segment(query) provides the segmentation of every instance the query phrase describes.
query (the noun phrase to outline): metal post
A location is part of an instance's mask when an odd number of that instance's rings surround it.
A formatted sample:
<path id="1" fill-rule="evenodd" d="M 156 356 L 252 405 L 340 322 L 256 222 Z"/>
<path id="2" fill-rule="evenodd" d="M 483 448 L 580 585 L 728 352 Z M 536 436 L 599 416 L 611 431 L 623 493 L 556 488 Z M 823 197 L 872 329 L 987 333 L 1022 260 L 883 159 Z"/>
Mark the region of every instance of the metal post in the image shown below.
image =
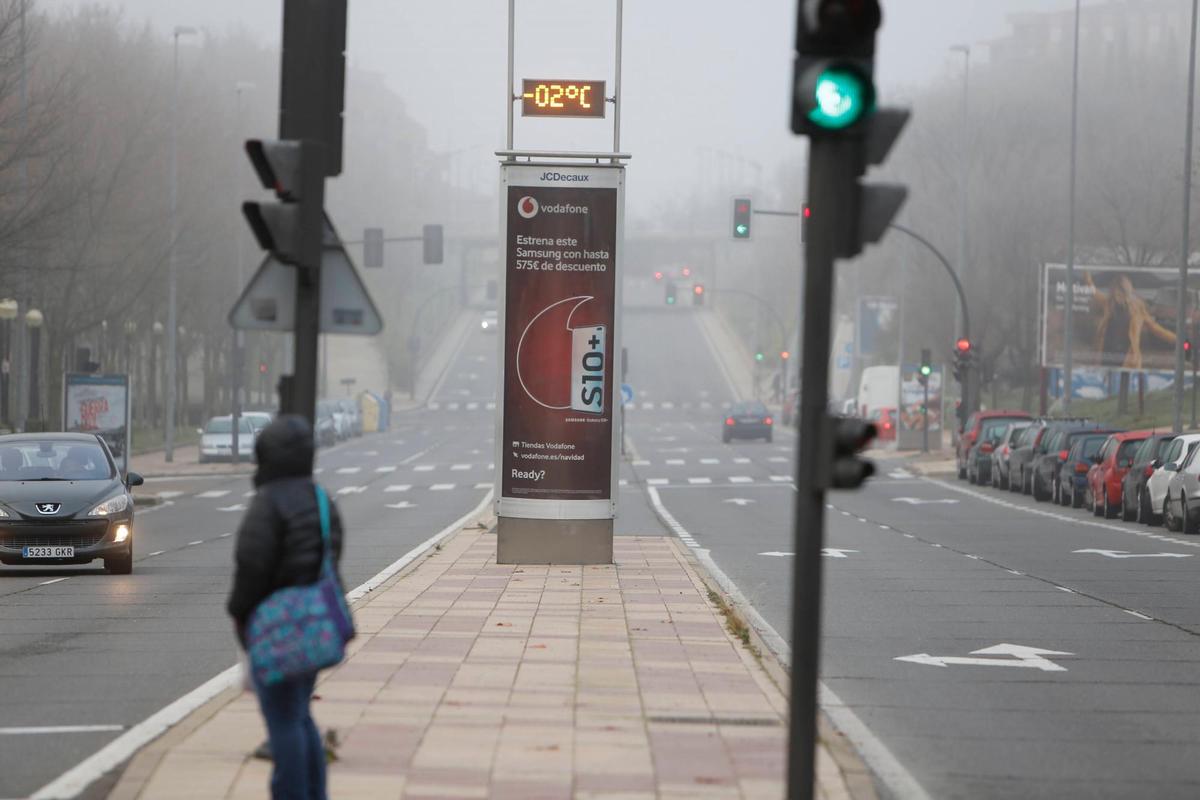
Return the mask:
<path id="1" fill-rule="evenodd" d="M 178 154 L 179 39 L 182 36 L 196 33 L 194 28 L 176 26 L 173 31 L 173 64 L 172 85 L 169 206 L 168 297 L 167 322 L 167 366 L 166 421 L 164 443 L 166 462 L 173 462 L 175 428 L 177 343 L 177 246 Z"/>
<path id="2" fill-rule="evenodd" d="M 1174 406 L 1173 430 L 1178 433 L 1182 430 L 1182 418 L 1184 367 L 1183 338 L 1186 334 L 1188 287 L 1188 270 L 1190 254 L 1190 217 L 1196 61 L 1197 47 L 1197 15 L 1200 0 L 1193 0 L 1190 37 L 1188 87 L 1183 184 L 1182 238 L 1180 264 L 1180 283 L 1178 295 L 1176 326 Z"/>
<path id="3" fill-rule="evenodd" d="M 1079 47 L 1080 35 L 1080 14 L 1081 0 L 1076 0 L 1074 28 L 1074 43 L 1071 112 L 1070 160 L 1069 169 L 1069 228 L 1066 267 L 1066 293 L 1064 313 L 1064 356 L 1063 379 L 1064 383 L 1063 406 L 1064 413 L 1070 414 L 1073 379 L 1073 366 L 1072 341 L 1075 251 L 1076 193 L 1078 106 Z"/>
<path id="4" fill-rule="evenodd" d="M 515 33 L 515 0 L 509 0 L 508 9 L 508 46 L 507 83 L 505 88 L 507 120 L 507 132 L 506 141 L 508 150 L 512 150 L 514 146 L 514 59 Z"/>
<path id="5" fill-rule="evenodd" d="M 16 318 L 15 338 L 11 345 L 16 377 L 13 389 L 13 421 L 17 430 L 24 429 L 26 398 L 24 390 L 27 383 L 28 367 L 27 343 L 29 332 L 24 320 L 25 310 L 32 307 L 29 265 L 27 259 L 21 268 L 20 289 L 17 296 L 19 312 Z M 20 63 L 19 90 L 21 132 L 26 135 L 28 130 L 28 80 L 26 20 L 27 0 L 20 0 L 19 20 Z M 28 205 L 29 188 L 28 159 L 22 159 L 20 165 L 22 205 Z"/>
<path id="6" fill-rule="evenodd" d="M 1197 425 L 1197 359 L 1194 353 L 1192 359 L 1192 406 L 1190 428 L 1195 429 Z"/>
<path id="7" fill-rule="evenodd" d="M 231 440 L 232 450 L 231 459 L 233 464 L 238 464 L 240 460 L 240 420 L 242 408 L 242 383 L 244 375 L 245 355 L 245 333 L 237 328 L 233 333 L 232 350 L 230 370 L 231 410 Z M 245 282 L 242 259 L 242 231 L 235 230 L 233 236 L 235 247 L 235 267 L 236 281 L 234 297 L 239 295 Z M 254 84 L 238 81 L 235 85 L 235 138 L 239 138 L 242 109 L 242 91 L 253 88 Z M 233 185 L 236 191 L 241 160 L 238 152 L 239 157 L 236 162 L 233 177 Z"/>
<path id="8" fill-rule="evenodd" d="M 616 9 L 615 34 L 615 56 L 614 105 L 614 140 L 613 149 L 614 153 L 620 152 L 621 93 L 622 58 L 623 22 L 623 0 L 617 0 Z M 612 163 L 618 163 L 615 158 Z"/>
<path id="9" fill-rule="evenodd" d="M 959 225 L 958 264 L 964 278 L 967 270 L 969 241 L 969 157 L 970 149 L 969 132 L 970 46 L 956 45 L 950 49 L 964 56 L 963 67 L 960 132 L 961 140 L 959 201 Z M 963 391 L 962 404 L 969 412 L 974 411 L 977 399 L 970 367 L 964 370 L 962 386 Z M 961 309 L 958 321 L 961 321 Z"/>
<path id="10" fill-rule="evenodd" d="M 815 753 L 821 612 L 824 493 L 821 473 L 829 469 L 828 459 L 821 457 L 823 442 L 828 442 L 827 397 L 834 281 L 834 264 L 840 238 L 845 232 L 835 223 L 812 225 L 805 247 L 800 424 L 797 440 L 797 462 L 795 516 L 795 553 L 792 581 L 792 637 L 794 661 L 791 673 L 788 770 L 788 798 L 812 798 L 815 778 Z M 855 219 L 853 192 L 861 160 L 860 143 L 854 141 L 813 139 L 810 146 L 808 199 L 830 221 Z"/>
<path id="11" fill-rule="evenodd" d="M 932 376 L 925 376 L 923 382 L 923 392 L 924 396 L 923 409 L 923 445 L 922 449 L 924 453 L 929 453 L 929 415 L 928 411 L 929 393 L 929 381 Z"/>
<path id="12" fill-rule="evenodd" d="M 319 288 L 323 233 L 324 160 L 325 150 L 324 145 L 304 140 L 304 174 L 302 178 L 301 227 L 303 234 L 300 265 L 296 267 L 297 277 L 295 339 L 295 356 L 292 411 L 305 417 L 315 426 L 317 395 L 318 365 L 318 351 L 320 335 L 320 295 Z"/>

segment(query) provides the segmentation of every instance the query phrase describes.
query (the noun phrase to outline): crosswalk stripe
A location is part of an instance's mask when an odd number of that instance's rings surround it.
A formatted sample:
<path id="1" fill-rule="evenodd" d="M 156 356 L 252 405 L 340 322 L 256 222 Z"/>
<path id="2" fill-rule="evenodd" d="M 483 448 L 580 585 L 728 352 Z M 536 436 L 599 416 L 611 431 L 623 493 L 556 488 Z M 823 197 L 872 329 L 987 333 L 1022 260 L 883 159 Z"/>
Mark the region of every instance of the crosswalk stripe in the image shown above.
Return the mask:
<path id="1" fill-rule="evenodd" d="M 645 410 L 652 410 L 655 408 L 655 404 L 650 402 L 644 402 L 641 407 Z"/>
<path id="2" fill-rule="evenodd" d="M 648 466 L 652 463 L 648 460 L 643 459 L 640 459 L 632 461 L 632 466 Z"/>
<path id="3" fill-rule="evenodd" d="M 673 466 L 685 465 L 685 460 L 681 459 L 666 459 L 665 464 Z"/>
<path id="4" fill-rule="evenodd" d="M 690 484 L 696 485 L 711 484 L 713 479 L 704 477 L 695 477 L 687 479 Z"/>
<path id="5" fill-rule="evenodd" d="M 669 485 L 669 480 L 667 479 L 649 479 L 645 482 L 651 486 L 658 486 Z"/>
<path id="6" fill-rule="evenodd" d="M 337 495 L 358 494 L 361 494 L 365 492 L 367 488 L 366 486 L 347 486 L 337 489 Z"/>
<path id="7" fill-rule="evenodd" d="M 385 488 L 385 493 L 391 493 L 404 492 L 409 490 L 412 488 L 411 485 L 405 484 L 403 485 L 390 485 Z"/>
<path id="8" fill-rule="evenodd" d="M 776 456 L 768 458 L 768 461 L 774 463 L 788 463 L 789 459 L 785 457 Z"/>
<path id="9" fill-rule="evenodd" d="M 430 472 L 435 469 L 435 465 L 417 465 L 414 467 L 414 471 L 419 472 Z"/>
<path id="10" fill-rule="evenodd" d="M 487 403 L 486 404 L 486 409 L 489 410 L 495 410 L 496 406 L 495 402 L 489 402 Z"/>
<path id="11" fill-rule="evenodd" d="M 481 482 L 474 485 L 474 489 L 486 489 L 493 488 L 494 483 L 488 482 Z"/>
<path id="12" fill-rule="evenodd" d="M 745 483 L 749 483 L 754 482 L 752 478 L 748 476 L 729 476 L 729 481 L 736 484 Z"/>
<path id="13" fill-rule="evenodd" d="M 355 466 L 348 467 L 344 467 L 336 469 L 336 474 L 343 475 L 350 475 L 359 473 L 361 471 L 361 467 Z"/>
<path id="14" fill-rule="evenodd" d="M 733 463 L 738 464 L 750 464 L 752 459 L 744 457 L 736 457 L 733 459 Z"/>
<path id="15" fill-rule="evenodd" d="M 721 460 L 714 458 L 704 458 L 700 459 L 700 464 L 711 465 L 719 464 Z"/>
<path id="16" fill-rule="evenodd" d="M 375 473 L 389 473 L 394 472 L 398 469 L 396 466 L 392 466 L 381 466 L 376 468 Z"/>
<path id="17" fill-rule="evenodd" d="M 455 484 L 451 483 L 441 483 L 430 486 L 430 491 L 442 491 L 451 490 L 455 488 Z"/>
<path id="18" fill-rule="evenodd" d="M 157 493 L 160 500 L 169 500 L 180 496 L 185 493 L 181 491 L 165 491 Z"/>
<path id="19" fill-rule="evenodd" d="M 473 466 L 470 464 L 455 464 L 450 467 L 450 471 L 464 471 L 468 470 Z"/>
<path id="20" fill-rule="evenodd" d="M 440 404 L 436 402 L 430 402 L 427 407 L 431 410 L 440 410 Z"/>
<path id="21" fill-rule="evenodd" d="M 213 499 L 223 497 L 230 494 L 230 490 L 209 490 L 196 495 L 196 498 L 203 499 Z"/>
<path id="22" fill-rule="evenodd" d="M 768 478 L 773 482 L 792 482 L 792 476 L 788 475 L 772 475 Z"/>
<path id="23" fill-rule="evenodd" d="M 476 402 L 471 402 L 466 405 L 466 410 L 476 410 L 479 408 L 479 404 Z"/>
<path id="24" fill-rule="evenodd" d="M 453 411 L 459 409 L 460 405 L 459 403 L 451 403 L 447 405 L 447 409 Z"/>

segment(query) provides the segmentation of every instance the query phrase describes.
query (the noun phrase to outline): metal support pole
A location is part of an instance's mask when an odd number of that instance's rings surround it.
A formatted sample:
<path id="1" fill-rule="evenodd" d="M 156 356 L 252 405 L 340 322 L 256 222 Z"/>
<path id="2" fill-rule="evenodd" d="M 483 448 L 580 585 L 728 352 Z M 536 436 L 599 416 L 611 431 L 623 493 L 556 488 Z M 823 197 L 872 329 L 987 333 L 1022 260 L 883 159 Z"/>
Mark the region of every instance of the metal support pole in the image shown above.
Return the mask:
<path id="1" fill-rule="evenodd" d="M 173 57 L 170 156 L 169 223 L 167 336 L 166 417 L 164 443 L 165 459 L 168 463 L 173 461 L 175 430 L 177 352 L 177 254 L 178 146 L 179 36 L 195 33 L 194 28 L 176 27 L 173 31 Z"/>
<path id="2" fill-rule="evenodd" d="M 294 341 L 295 352 L 292 412 L 304 416 L 315 428 L 320 332 L 320 273 L 324 220 L 323 211 L 325 146 L 305 139 L 304 144 L 304 173 L 302 179 L 301 221 L 302 239 L 300 263 L 296 268 L 297 282 Z"/>
<path id="3" fill-rule="evenodd" d="M 614 153 L 620 152 L 621 97 L 622 57 L 623 23 L 623 0 L 616 0 L 615 43 L 615 69 L 614 92 L 614 126 L 613 149 Z M 612 163 L 618 163 L 615 158 Z"/>
<path id="4" fill-rule="evenodd" d="M 1066 265 L 1066 294 L 1064 312 L 1064 356 L 1063 379 L 1064 383 L 1063 412 L 1070 414 L 1073 379 L 1073 309 L 1075 254 L 1076 191 L 1078 111 L 1079 44 L 1080 38 L 1080 12 L 1081 0 L 1076 0 L 1074 27 L 1073 73 L 1072 82 L 1070 152 L 1069 175 L 1069 229 Z"/>
<path id="5" fill-rule="evenodd" d="M 835 221 L 813 225 L 806 240 L 804 281 L 800 425 L 797 440 L 797 470 L 794 528 L 795 541 L 792 583 L 792 638 L 794 659 L 791 673 L 788 769 L 788 799 L 793 800 L 812 798 L 814 789 L 822 581 L 823 524 L 825 507 L 822 474 L 830 468 L 821 443 L 828 442 L 829 417 L 826 413 L 834 282 L 834 261 L 844 231 Z M 808 199 L 815 207 L 829 210 L 821 214 L 829 221 L 856 219 L 854 197 L 861 143 L 843 139 L 825 140 L 813 139 L 810 146 Z"/>
<path id="6" fill-rule="evenodd" d="M 505 89 L 507 121 L 506 149 L 512 150 L 514 146 L 514 58 L 515 34 L 515 0 L 509 0 L 508 7 L 508 46 L 507 81 Z"/>
<path id="7" fill-rule="evenodd" d="M 1184 157 L 1181 254 L 1180 259 L 1180 282 L 1178 296 L 1176 326 L 1174 407 L 1173 430 L 1178 434 L 1182 429 L 1184 366 L 1183 339 L 1187 335 L 1188 289 L 1188 270 L 1190 255 L 1190 218 L 1196 62 L 1197 48 L 1197 13 L 1200 8 L 1200 0 L 1193 0 L 1191 21 L 1187 104 Z"/>
<path id="8" fill-rule="evenodd" d="M 969 127 L 970 65 L 971 48 L 965 45 L 955 45 L 950 50 L 963 54 L 963 73 L 960 124 L 959 226 L 958 259 L 959 268 L 965 276 L 968 260 L 969 234 L 969 178 L 970 150 Z M 975 407 L 968 405 L 971 399 L 967 396 L 970 383 L 968 379 L 963 385 L 964 392 L 963 405 L 973 411 Z"/>
<path id="9" fill-rule="evenodd" d="M 928 453 L 930 449 L 929 446 L 929 412 L 928 408 L 929 398 L 929 382 L 930 376 L 925 376 L 923 383 L 923 390 L 924 398 L 922 410 L 923 410 L 923 445 L 922 449 L 924 453 Z"/>
<path id="10" fill-rule="evenodd" d="M 240 460 L 240 420 L 242 409 L 242 388 L 245 360 L 245 333 L 239 329 L 233 331 L 232 354 L 230 367 L 232 464 L 238 464 Z M 235 230 L 233 234 L 235 249 L 235 269 L 236 281 L 234 296 L 238 296 L 244 284 L 241 241 L 243 232 Z M 235 138 L 240 134 L 242 109 L 242 92 L 253 87 L 253 84 L 238 81 L 235 85 Z M 237 176 L 241 174 L 235 165 L 233 176 L 233 185 L 236 191 L 238 184 Z M 240 153 L 237 165 L 241 166 Z"/>

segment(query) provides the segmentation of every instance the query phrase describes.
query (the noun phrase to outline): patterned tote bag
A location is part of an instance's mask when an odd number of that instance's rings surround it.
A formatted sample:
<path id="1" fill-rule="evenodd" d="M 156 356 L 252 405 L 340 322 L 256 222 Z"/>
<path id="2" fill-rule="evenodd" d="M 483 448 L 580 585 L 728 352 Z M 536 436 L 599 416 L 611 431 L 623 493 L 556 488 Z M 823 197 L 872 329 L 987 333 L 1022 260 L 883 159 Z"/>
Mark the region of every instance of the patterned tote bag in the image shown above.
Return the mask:
<path id="1" fill-rule="evenodd" d="M 333 567 L 328 497 L 322 487 L 315 486 L 319 512 L 323 549 L 320 577 L 313 584 L 280 589 L 269 596 L 253 612 L 247 625 L 247 652 L 254 677 L 259 684 L 268 686 L 335 665 L 343 660 L 345 644 L 354 636 L 353 620 Z"/>

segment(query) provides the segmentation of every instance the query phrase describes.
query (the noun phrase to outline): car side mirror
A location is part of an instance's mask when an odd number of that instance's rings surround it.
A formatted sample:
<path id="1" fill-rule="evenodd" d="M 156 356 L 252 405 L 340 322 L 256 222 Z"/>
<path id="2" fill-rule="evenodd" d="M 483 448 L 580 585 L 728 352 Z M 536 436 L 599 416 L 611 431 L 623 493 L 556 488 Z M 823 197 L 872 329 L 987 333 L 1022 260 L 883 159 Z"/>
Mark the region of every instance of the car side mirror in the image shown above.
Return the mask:
<path id="1" fill-rule="evenodd" d="M 143 485 L 145 481 L 143 477 L 139 474 L 134 472 L 127 472 L 125 482 L 127 487 L 131 488 Z"/>
<path id="2" fill-rule="evenodd" d="M 1156 459 L 1152 460 L 1149 466 L 1153 469 L 1157 469 L 1163 466 L 1162 461 L 1156 458 Z"/>
<path id="3" fill-rule="evenodd" d="M 1172 463 L 1164 466 L 1163 469 L 1170 472 L 1177 472 L 1179 469 L 1179 465 L 1176 463 Z"/>

